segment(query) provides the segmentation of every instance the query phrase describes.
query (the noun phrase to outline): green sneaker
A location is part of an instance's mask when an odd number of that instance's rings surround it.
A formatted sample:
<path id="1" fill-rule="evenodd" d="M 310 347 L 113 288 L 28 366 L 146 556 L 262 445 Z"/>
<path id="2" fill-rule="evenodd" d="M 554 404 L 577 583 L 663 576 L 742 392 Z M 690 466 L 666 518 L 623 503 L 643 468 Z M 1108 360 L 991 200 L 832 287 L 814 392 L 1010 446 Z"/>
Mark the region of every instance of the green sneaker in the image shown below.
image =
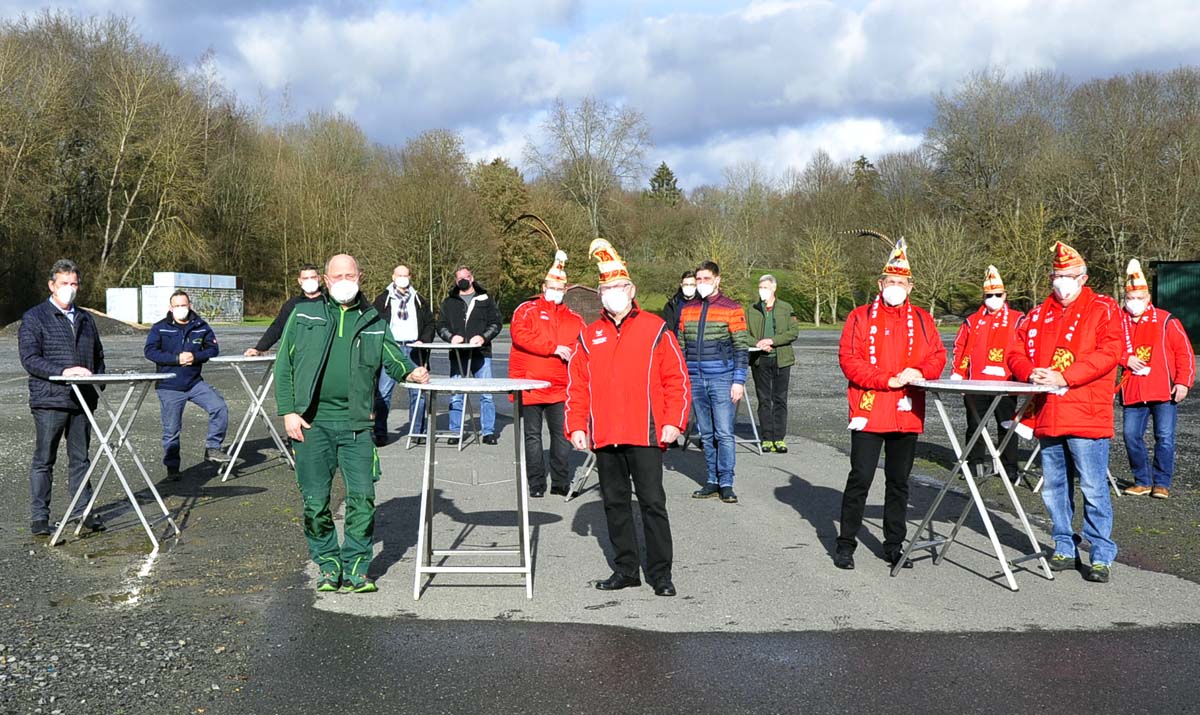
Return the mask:
<path id="1" fill-rule="evenodd" d="M 321 592 L 334 592 L 338 590 L 340 583 L 340 578 L 337 573 L 329 572 L 322 572 L 317 582 L 316 591 Z"/>
<path id="2" fill-rule="evenodd" d="M 1048 562 L 1051 571 L 1060 572 L 1074 569 L 1076 566 L 1076 556 L 1069 556 L 1055 552 Z"/>
<path id="3" fill-rule="evenodd" d="M 343 578 L 341 588 L 341 593 L 371 593 L 379 591 L 374 581 L 362 575 L 357 575 Z"/>
<path id="4" fill-rule="evenodd" d="M 1110 565 L 1103 563 L 1093 563 L 1088 571 L 1084 575 L 1086 581 L 1099 583 L 1108 583 L 1110 576 Z"/>
<path id="5" fill-rule="evenodd" d="M 781 454 L 788 453 L 788 446 L 783 440 L 779 440 L 774 443 L 775 450 L 774 451 Z"/>
<path id="6" fill-rule="evenodd" d="M 768 441 L 763 441 L 761 444 L 761 449 L 763 453 L 772 453 L 776 452 L 776 446 L 774 442 Z"/>

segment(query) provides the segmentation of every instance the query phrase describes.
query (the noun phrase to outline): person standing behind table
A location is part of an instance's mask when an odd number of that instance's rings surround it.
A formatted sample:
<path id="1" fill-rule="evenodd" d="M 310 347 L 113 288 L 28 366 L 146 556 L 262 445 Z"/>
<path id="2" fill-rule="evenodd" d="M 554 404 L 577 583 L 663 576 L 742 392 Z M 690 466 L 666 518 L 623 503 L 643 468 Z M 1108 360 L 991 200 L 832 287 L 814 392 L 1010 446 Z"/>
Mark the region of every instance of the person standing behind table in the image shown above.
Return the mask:
<path id="1" fill-rule="evenodd" d="M 1168 312 L 1151 305 L 1149 287 L 1138 260 L 1131 259 L 1127 268 L 1123 322 L 1126 339 L 1126 353 L 1121 364 L 1126 368 L 1119 387 L 1123 409 L 1123 438 L 1135 484 L 1123 492 L 1129 495 L 1168 499 L 1174 471 L 1177 406 L 1188 394 L 1195 378 L 1195 357 L 1189 338 L 1180 321 Z M 1144 436 L 1147 424 L 1152 418 L 1155 440 L 1154 458 L 1151 464 Z"/>
<path id="2" fill-rule="evenodd" d="M 296 304 L 303 301 L 314 301 L 322 299 L 319 280 L 319 268 L 312 264 L 303 264 L 300 269 L 297 278 L 297 282 L 301 289 L 301 294 L 292 297 L 287 300 L 254 347 L 249 348 L 244 351 L 243 355 L 248 357 L 259 356 L 269 351 L 278 341 L 282 334 L 283 329 Z"/>
<path id="3" fill-rule="evenodd" d="M 510 325 L 512 344 L 509 367 L 509 378 L 543 380 L 551 384 L 545 389 L 524 391 L 522 395 L 522 416 L 527 465 L 526 473 L 530 497 L 543 497 L 546 489 L 546 468 L 543 456 L 542 423 L 546 423 L 550 436 L 550 490 L 553 495 L 566 495 L 571 482 L 568 468 L 571 446 L 565 428 L 565 404 L 568 379 L 567 362 L 584 324 L 583 318 L 563 303 L 567 281 L 564 264 L 568 255 L 557 249 L 554 262 L 544 278 L 542 295 L 522 303 L 514 313 Z"/>
<path id="4" fill-rule="evenodd" d="M 29 405 L 36 431 L 36 441 L 30 467 L 31 511 L 30 533 L 35 536 L 51 535 L 50 510 L 53 476 L 59 444 L 65 435 L 67 443 L 69 493 L 74 496 L 88 471 L 91 428 L 73 389 L 68 385 L 49 381 L 52 376 L 79 377 L 105 373 L 104 351 L 96 324 L 89 313 L 74 304 L 80 284 L 80 270 L 72 260 L 60 259 L 53 264 L 48 277 L 49 299 L 34 306 L 23 314 L 18 334 L 18 350 L 21 364 L 28 374 Z M 77 521 L 92 497 L 92 488 L 89 481 L 68 520 Z M 104 531 L 104 523 L 96 515 L 89 515 L 82 525 L 90 531 Z M 94 387 L 85 385 L 82 390 L 89 407 L 94 410 L 99 398 Z"/>
<path id="5" fill-rule="evenodd" d="M 788 415 L 788 395 L 791 366 L 796 362 L 792 345 L 799 335 L 799 324 L 789 303 L 776 298 L 777 280 L 773 275 L 767 274 L 760 277 L 758 291 L 760 300 L 754 303 L 746 313 L 748 329 L 751 341 L 760 351 L 750 353 L 749 360 L 758 399 L 759 426 L 763 452 L 788 453 L 788 448 L 785 439 Z"/>
<path id="6" fill-rule="evenodd" d="M 679 287 L 676 292 L 667 302 L 662 311 L 661 316 L 671 332 L 675 334 L 678 328 L 680 312 L 684 303 L 693 299 L 696 294 L 696 286 L 695 271 L 687 270 L 681 275 Z"/>
<path id="7" fill-rule="evenodd" d="M 497 305 L 474 279 L 472 271 L 467 265 L 460 265 L 455 271 L 456 283 L 442 304 L 436 333 L 445 341 L 454 344 L 468 343 L 477 349 L 450 355 L 451 377 L 460 376 L 460 369 L 475 378 L 492 378 L 491 341 L 501 333 L 502 321 Z M 495 445 L 498 441 L 495 432 L 495 409 L 493 395 L 483 392 L 479 397 L 483 444 Z M 449 431 L 457 433 L 461 427 L 464 399 L 462 392 L 451 396 Z M 458 437 L 452 437 L 447 440 L 450 445 L 458 444 Z"/>
<path id="8" fill-rule="evenodd" d="M 316 591 L 375 592 L 376 584 L 366 576 L 373 554 L 375 483 L 380 476 L 378 451 L 370 439 L 379 370 L 385 369 L 393 379 L 422 383 L 429 381 L 426 368 L 414 366 L 392 337 L 384 319 L 359 289 L 360 272 L 355 257 L 339 253 L 327 261 L 324 278 L 328 294 L 320 301 L 299 304 L 285 327 L 274 369 L 276 403 L 293 446 L 297 480 L 303 500 L 303 528 L 311 558 L 320 571 Z M 330 509 L 330 496 L 335 470 L 341 473 L 345 486 L 344 542 L 340 545 Z"/>
<path id="9" fill-rule="evenodd" d="M 749 334 L 746 327 L 746 316 L 740 304 L 719 292 L 720 270 L 716 263 L 706 260 L 696 268 L 697 294 L 700 299 L 686 302 L 681 311 L 677 334 L 686 359 L 693 394 L 692 398 L 706 462 L 707 478 L 705 486 L 692 494 L 693 498 L 719 497 L 724 503 L 737 503 L 738 499 L 733 489 L 736 458 L 736 442 L 734 438 L 734 420 L 737 402 L 743 398 L 748 365 Z"/>
<path id="10" fill-rule="evenodd" d="M 690 384 L 683 356 L 675 339 L 659 316 L 641 311 L 635 301 L 636 288 L 623 261 L 608 241 L 597 237 L 589 246 L 589 254 L 598 260 L 603 311 L 599 319 L 584 327 L 570 358 L 566 408 L 566 428 L 576 449 L 594 451 L 608 532 L 614 553 L 614 570 L 609 578 L 594 583 L 597 590 L 610 591 L 640 586 L 638 541 L 631 506 L 631 481 L 639 502 L 646 555 L 645 575 L 656 596 L 671 597 L 677 594 L 672 580 L 673 546 L 663 484 L 662 452 L 688 427 Z"/>
<path id="11" fill-rule="evenodd" d="M 839 363 L 847 379 L 851 437 L 850 470 L 842 498 L 839 534 L 833 564 L 839 569 L 852 569 L 868 493 L 875 476 L 881 450 L 885 452 L 885 489 L 883 519 L 883 557 L 892 568 L 899 562 L 906 533 L 908 484 L 919 434 L 923 432 L 925 397 L 924 391 L 906 387 L 915 380 L 939 378 L 946 362 L 946 352 L 931 314 L 909 302 L 913 281 L 904 238 L 898 239 L 878 281 L 879 293 L 872 302 L 854 309 L 846 319 L 839 346 Z M 911 568 L 911 562 L 906 561 L 903 568 Z"/>
<path id="12" fill-rule="evenodd" d="M 1091 582 L 1107 583 L 1118 548 L 1111 537 L 1113 514 L 1107 478 L 1110 443 L 1114 429 L 1113 403 L 1117 362 L 1123 358 L 1125 343 L 1121 311 L 1115 301 L 1086 287 L 1088 269 L 1081 255 L 1066 243 L 1056 243 L 1053 267 L 1053 293 L 1041 304 L 1034 307 L 1018 327 L 1006 351 L 1006 360 L 1015 380 L 1059 388 L 1055 393 L 1035 396 L 1031 403 L 1034 415 L 1023 418 L 1040 442 L 1043 477 L 1042 497 L 1051 518 L 1055 551 L 1048 564 L 1053 571 L 1078 568 L 1074 528 L 1074 484 L 1079 484 L 1084 503 L 1083 535 L 1091 545 L 1091 564 L 1084 577 Z"/>
<path id="13" fill-rule="evenodd" d="M 209 418 L 205 454 L 205 460 L 217 463 L 228 463 L 232 458 L 222 447 L 228 424 L 228 407 L 220 393 L 202 379 L 202 364 L 219 355 L 217 338 L 209 325 L 192 310 L 189 296 L 184 290 L 177 290 L 170 296 L 170 309 L 167 316 L 153 325 L 146 339 L 144 350 L 145 358 L 155 363 L 158 373 L 173 373 L 175 377 L 156 382 L 156 392 L 160 401 L 164 455 L 163 460 L 169 480 L 177 480 L 180 474 L 180 447 L 183 410 L 188 402 L 192 402 L 207 412 Z"/>
<path id="14" fill-rule="evenodd" d="M 997 268 L 989 264 L 983 285 L 984 304 L 962 323 L 955 340 L 951 380 L 964 380 L 1006 381 L 1012 377 L 1005 362 L 1005 352 L 1014 330 L 1025 314 L 1007 305 L 1005 287 Z M 974 433 L 993 397 L 964 394 L 963 399 L 967 417 L 966 440 Z M 1003 396 L 994 414 L 997 427 L 997 447 L 1003 439 L 1005 430 L 1013 424 L 1017 401 L 1011 396 Z M 1001 463 L 1007 476 L 1015 485 L 1018 481 L 1018 444 L 1016 438 L 1011 438 L 1001 456 Z M 978 474 L 990 473 L 993 465 L 981 436 L 974 446 L 969 457 L 971 467 Z"/>
<path id="15" fill-rule="evenodd" d="M 412 342 L 432 342 L 434 338 L 435 324 L 430 306 L 418 293 L 411 281 L 411 270 L 402 264 L 395 267 L 392 274 L 392 283 L 375 298 L 374 305 L 388 325 L 393 337 L 414 365 L 426 366 L 428 357 L 425 351 L 411 347 Z M 378 447 L 386 440 L 388 415 L 390 411 L 392 395 L 397 382 L 381 369 L 375 411 L 374 439 Z M 411 387 L 408 391 L 409 431 L 420 445 L 424 442 L 424 410 L 418 410 L 419 392 Z"/>

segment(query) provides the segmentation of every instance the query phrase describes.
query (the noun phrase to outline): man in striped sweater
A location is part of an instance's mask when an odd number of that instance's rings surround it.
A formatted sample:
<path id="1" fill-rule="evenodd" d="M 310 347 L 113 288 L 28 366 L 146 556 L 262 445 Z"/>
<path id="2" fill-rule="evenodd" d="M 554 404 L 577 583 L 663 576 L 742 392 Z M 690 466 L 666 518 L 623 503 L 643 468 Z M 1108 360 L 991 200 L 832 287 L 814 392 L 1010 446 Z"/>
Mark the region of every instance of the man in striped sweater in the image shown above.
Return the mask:
<path id="1" fill-rule="evenodd" d="M 738 302 L 719 293 L 720 269 L 713 261 L 704 261 L 696 269 L 697 296 L 684 304 L 680 312 L 678 329 L 679 343 L 683 348 L 692 388 L 693 403 L 707 465 L 707 481 L 703 488 L 693 493 L 693 498 L 719 497 L 724 503 L 737 503 L 737 497 L 733 490 L 735 462 L 734 420 L 737 402 L 743 398 L 748 368 L 748 351 L 750 340 L 745 313 Z"/>

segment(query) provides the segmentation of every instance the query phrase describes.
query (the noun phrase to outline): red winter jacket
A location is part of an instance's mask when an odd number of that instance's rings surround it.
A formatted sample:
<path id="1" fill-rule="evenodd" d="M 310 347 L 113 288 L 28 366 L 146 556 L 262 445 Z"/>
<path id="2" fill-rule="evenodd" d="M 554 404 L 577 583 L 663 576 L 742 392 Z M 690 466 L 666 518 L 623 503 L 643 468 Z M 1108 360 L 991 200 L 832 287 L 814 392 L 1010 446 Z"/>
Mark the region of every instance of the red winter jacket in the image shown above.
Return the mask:
<path id="1" fill-rule="evenodd" d="M 877 336 L 877 365 L 870 362 L 869 339 L 871 303 L 853 309 L 848 317 L 842 332 L 839 350 L 839 363 L 849 382 L 848 395 L 852 410 L 869 393 L 873 393 L 872 408 L 864 431 L 876 433 L 903 432 L 920 434 L 923 430 L 925 395 L 923 390 L 912 388 L 893 389 L 888 387 L 888 380 L 908 366 L 920 370 L 926 379 L 937 379 L 945 366 L 947 357 L 933 318 L 927 311 L 913 305 L 914 324 L 912 356 L 908 356 L 907 303 L 894 307 L 882 305 L 883 336 Z M 912 411 L 898 411 L 899 400 L 906 395 L 912 400 Z"/>
<path id="2" fill-rule="evenodd" d="M 1173 386 L 1181 384 L 1191 390 L 1195 376 L 1195 356 L 1189 339 L 1180 321 L 1168 312 L 1150 305 L 1137 322 L 1126 312 L 1122 310 L 1122 320 L 1127 340 L 1126 351 L 1121 360 L 1121 365 L 1127 365 L 1129 358 L 1137 356 L 1151 367 L 1150 375 L 1138 376 L 1127 370 L 1121 380 L 1122 405 L 1134 405 L 1147 402 L 1165 402 L 1170 400 Z"/>
<path id="3" fill-rule="evenodd" d="M 685 432 L 690 409 L 691 389 L 684 358 L 676 340 L 659 316 L 640 310 L 636 305 L 618 327 L 607 314 L 584 328 L 577 341 L 568 369 L 570 378 L 567 390 L 565 429 L 568 436 L 576 431 L 586 431 L 594 450 L 612 445 L 666 447 L 659 442 L 663 426 L 672 425 Z"/>
<path id="4" fill-rule="evenodd" d="M 510 326 L 512 345 L 508 374 L 510 378 L 544 380 L 550 382 L 550 387 L 539 390 L 525 391 L 522 396 L 525 405 L 560 403 L 565 400 L 568 380 L 567 364 L 554 353 L 559 345 L 574 346 L 584 325 L 584 319 L 564 304 L 555 304 L 540 296 L 521 304 L 513 314 Z"/>
<path id="5" fill-rule="evenodd" d="M 1114 420 L 1113 398 L 1116 385 L 1116 367 L 1124 352 L 1124 337 L 1120 309 L 1113 299 L 1096 293 L 1085 286 L 1077 299 L 1083 309 L 1071 341 L 1069 363 L 1061 372 L 1069 387 L 1064 395 L 1039 395 L 1034 398 L 1035 419 L 1034 434 L 1038 437 L 1072 436 L 1095 439 L 1112 437 Z M 1006 352 L 1006 359 L 1015 381 L 1028 382 L 1034 367 L 1050 367 L 1056 348 L 1062 344 L 1060 332 L 1067 320 L 1063 314 L 1073 314 L 1074 303 L 1066 310 L 1053 294 L 1031 311 L 1017 328 Z M 1042 320 L 1040 330 L 1046 332 L 1036 355 L 1036 364 L 1028 357 L 1034 346 L 1034 338 L 1029 335 L 1031 327 L 1043 311 L 1049 311 L 1050 322 Z"/>

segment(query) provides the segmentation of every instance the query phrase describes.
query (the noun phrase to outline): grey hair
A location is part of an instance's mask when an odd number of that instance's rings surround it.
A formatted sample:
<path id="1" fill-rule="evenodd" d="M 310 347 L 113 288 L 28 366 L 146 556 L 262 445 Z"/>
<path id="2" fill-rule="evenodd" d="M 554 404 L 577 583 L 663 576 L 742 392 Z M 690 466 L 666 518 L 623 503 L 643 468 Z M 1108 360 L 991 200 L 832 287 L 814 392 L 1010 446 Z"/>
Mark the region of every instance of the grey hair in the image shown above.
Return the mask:
<path id="1" fill-rule="evenodd" d="M 49 272 L 48 280 L 53 282 L 58 274 L 75 274 L 78 279 L 82 278 L 81 273 L 76 263 L 68 259 L 58 259 L 52 266 Z"/>
<path id="2" fill-rule="evenodd" d="M 769 282 L 773 285 L 778 286 L 778 282 L 775 276 L 771 274 L 763 274 L 758 280 L 759 283 L 765 282 Z"/>

